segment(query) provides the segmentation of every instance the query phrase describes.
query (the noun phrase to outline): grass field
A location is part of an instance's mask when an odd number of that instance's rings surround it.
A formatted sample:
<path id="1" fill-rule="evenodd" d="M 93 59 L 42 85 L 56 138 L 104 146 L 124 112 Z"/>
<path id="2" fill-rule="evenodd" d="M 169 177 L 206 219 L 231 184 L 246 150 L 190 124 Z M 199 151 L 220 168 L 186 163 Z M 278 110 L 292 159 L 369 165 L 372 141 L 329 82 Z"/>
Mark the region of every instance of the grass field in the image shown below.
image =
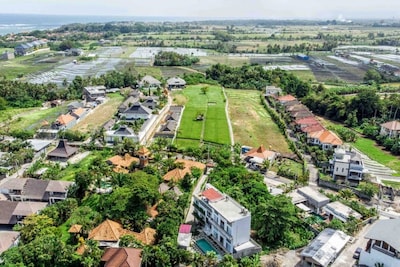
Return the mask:
<path id="1" fill-rule="evenodd" d="M 387 180 L 382 180 L 382 182 L 384 185 L 389 186 L 395 189 L 400 189 L 400 182 L 393 181 Z"/>
<path id="2" fill-rule="evenodd" d="M 373 160 L 374 160 L 394 170 L 399 174 L 400 174 L 400 161 L 399 157 L 394 156 L 378 147 L 375 141 L 365 138 L 359 137 L 355 143 L 353 143 L 354 147 L 356 148 Z"/>
<path id="3" fill-rule="evenodd" d="M 201 141 L 205 141 L 223 144 L 230 144 L 230 139 L 226 115 L 224 110 L 225 104 L 222 89 L 217 86 L 208 86 L 208 90 L 206 94 L 201 93 L 201 88 L 206 85 L 197 85 L 195 86 L 189 86 L 179 93 L 178 91 L 174 97 L 175 103 L 181 104 L 185 104 L 185 108 L 177 137 L 176 144 L 181 147 L 198 146 Z M 204 120 L 195 120 L 200 114 L 204 114 Z"/>
<path id="4" fill-rule="evenodd" d="M 232 123 L 235 143 L 238 143 L 254 147 L 262 144 L 267 148 L 271 147 L 271 149 L 284 153 L 291 153 L 287 143 L 284 137 L 265 109 L 261 104 L 260 99 L 260 92 L 253 90 L 242 90 L 230 89 L 226 91 L 229 102 L 229 112 Z"/>
<path id="5" fill-rule="evenodd" d="M 1 117 L 1 120 L 4 121 L 10 118 L 10 116 L 14 116 L 12 119 L 7 121 L 8 126 L 10 131 L 19 130 L 35 130 L 40 127 L 42 122 L 45 120 L 49 122 L 54 120 L 61 114 L 66 111 L 66 107 L 59 106 L 54 108 L 39 108 L 19 109 L 13 109 L 5 112 L 7 117 L 3 120 L 3 113 Z"/>
<path id="6" fill-rule="evenodd" d="M 316 81 L 316 79 L 312 71 L 310 70 L 301 70 L 297 71 L 289 71 L 292 73 L 296 76 L 302 80 L 306 81 L 310 81 L 312 82 Z"/>
<path id="7" fill-rule="evenodd" d="M 121 94 L 117 93 L 107 95 L 109 99 L 107 102 L 102 104 L 96 108 L 82 120 L 77 124 L 70 129 L 77 130 L 82 132 L 89 133 L 101 126 L 113 117 L 116 112 L 119 105 L 123 102 L 124 98 Z"/>

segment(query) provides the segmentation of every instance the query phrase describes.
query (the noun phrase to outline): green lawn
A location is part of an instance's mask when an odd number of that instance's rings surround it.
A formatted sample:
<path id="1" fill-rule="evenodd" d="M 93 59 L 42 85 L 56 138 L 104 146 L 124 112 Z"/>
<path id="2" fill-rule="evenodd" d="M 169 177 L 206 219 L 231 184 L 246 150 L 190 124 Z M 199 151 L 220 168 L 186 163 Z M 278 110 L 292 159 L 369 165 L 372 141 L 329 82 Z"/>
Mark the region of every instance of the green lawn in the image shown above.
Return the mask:
<path id="1" fill-rule="evenodd" d="M 388 152 L 384 151 L 379 147 L 377 145 L 373 140 L 365 138 L 359 137 L 355 143 L 353 143 L 354 147 L 356 148 L 373 160 L 374 160 L 394 170 L 399 174 L 400 174 L 400 158 L 392 155 Z"/>
<path id="2" fill-rule="evenodd" d="M 230 144 L 230 140 L 227 120 L 224 108 L 225 104 L 221 87 L 217 86 L 208 86 L 208 90 L 206 94 L 201 93 L 201 88 L 206 85 L 197 85 L 193 86 L 189 86 L 180 92 L 176 92 L 175 99 L 181 98 L 179 99 L 185 98 L 185 108 L 179 129 L 176 143 L 180 146 L 193 146 L 196 141 L 187 139 L 192 139 L 199 140 L 198 143 L 203 140 L 206 141 L 223 144 Z M 204 115 L 204 120 L 196 120 L 197 117 L 202 114 Z"/>
<path id="3" fill-rule="evenodd" d="M 9 123 L 9 131 L 18 130 L 34 130 L 40 127 L 41 123 L 45 120 L 51 123 L 54 120 L 61 114 L 66 111 L 66 107 L 59 106 L 54 108 L 40 108 L 18 109 L 13 109 L 9 111 L 6 111 L 7 116 L 5 119 L 11 115 L 19 115 L 13 118 Z M 0 120 L 4 121 L 3 120 L 3 116 L 2 114 Z"/>
<path id="4" fill-rule="evenodd" d="M 278 127 L 265 109 L 261 104 L 260 97 L 260 91 L 252 90 L 248 90 L 228 89 L 226 91 L 229 103 L 229 112 L 232 125 L 235 143 L 238 143 L 254 147 L 259 146 L 262 144 L 267 148 L 283 153 L 291 153 L 287 143 L 284 137 L 281 133 Z"/>

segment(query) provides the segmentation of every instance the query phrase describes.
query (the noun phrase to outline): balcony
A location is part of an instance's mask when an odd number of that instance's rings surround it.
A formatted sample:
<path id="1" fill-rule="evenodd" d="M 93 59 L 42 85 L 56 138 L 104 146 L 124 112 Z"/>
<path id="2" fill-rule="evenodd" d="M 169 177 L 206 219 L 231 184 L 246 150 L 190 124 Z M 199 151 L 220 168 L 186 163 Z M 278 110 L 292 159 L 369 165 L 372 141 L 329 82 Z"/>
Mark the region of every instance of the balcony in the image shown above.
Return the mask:
<path id="1" fill-rule="evenodd" d="M 224 235 L 227 239 L 231 240 L 233 239 L 231 235 L 232 234 L 230 234 L 223 228 L 214 220 L 211 218 L 210 217 L 208 221 L 212 223 L 213 226 L 217 228 L 220 233 Z"/>
<path id="2" fill-rule="evenodd" d="M 391 257 L 395 257 L 395 253 L 392 252 L 388 250 L 382 248 L 375 245 L 373 245 L 372 248 L 386 255 Z"/>

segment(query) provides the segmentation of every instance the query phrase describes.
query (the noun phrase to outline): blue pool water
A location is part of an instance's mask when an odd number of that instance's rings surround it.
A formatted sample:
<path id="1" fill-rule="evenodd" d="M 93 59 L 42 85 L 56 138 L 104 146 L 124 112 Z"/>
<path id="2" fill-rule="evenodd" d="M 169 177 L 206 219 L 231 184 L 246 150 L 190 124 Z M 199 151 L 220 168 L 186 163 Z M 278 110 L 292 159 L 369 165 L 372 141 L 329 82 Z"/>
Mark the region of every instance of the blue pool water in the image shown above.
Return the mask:
<path id="1" fill-rule="evenodd" d="M 217 255 L 219 254 L 217 250 L 210 244 L 209 243 L 207 240 L 203 239 L 200 239 L 196 241 L 197 246 L 201 249 L 204 254 L 205 254 L 209 251 L 214 251 Z"/>

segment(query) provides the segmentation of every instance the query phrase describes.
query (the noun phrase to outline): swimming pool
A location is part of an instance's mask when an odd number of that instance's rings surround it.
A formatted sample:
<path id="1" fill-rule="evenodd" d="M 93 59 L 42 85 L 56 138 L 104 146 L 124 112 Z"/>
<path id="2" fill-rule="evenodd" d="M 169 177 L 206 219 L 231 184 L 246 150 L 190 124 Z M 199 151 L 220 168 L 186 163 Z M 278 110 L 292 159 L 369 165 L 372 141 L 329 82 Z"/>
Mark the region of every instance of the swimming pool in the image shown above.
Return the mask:
<path id="1" fill-rule="evenodd" d="M 219 254 L 218 252 L 207 240 L 203 239 L 200 239 L 196 241 L 197 246 L 201 249 L 201 250 L 205 255 L 208 251 L 212 251 L 214 252 L 218 255 Z"/>

